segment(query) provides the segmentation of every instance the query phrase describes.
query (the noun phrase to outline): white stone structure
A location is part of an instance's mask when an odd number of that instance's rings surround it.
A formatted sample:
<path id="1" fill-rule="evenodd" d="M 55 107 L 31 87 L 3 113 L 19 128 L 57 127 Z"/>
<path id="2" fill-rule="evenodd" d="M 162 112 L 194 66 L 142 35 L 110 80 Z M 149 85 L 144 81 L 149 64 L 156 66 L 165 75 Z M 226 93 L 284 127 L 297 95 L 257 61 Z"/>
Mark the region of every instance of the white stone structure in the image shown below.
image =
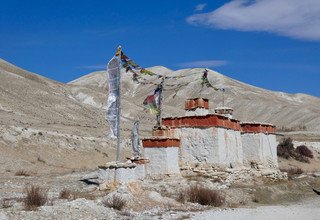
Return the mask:
<path id="1" fill-rule="evenodd" d="M 198 98 L 194 98 L 196 99 L 190 99 L 186 100 L 185 104 L 185 108 L 186 112 L 185 111 L 185 116 L 205 115 L 209 114 L 209 104 L 208 99 Z"/>
<path id="2" fill-rule="evenodd" d="M 200 163 L 206 163 L 222 167 L 241 167 L 243 164 L 243 158 L 242 145 L 240 131 L 228 129 L 217 127 L 211 127 L 209 128 L 183 128 L 175 129 L 176 137 L 179 137 L 181 140 L 180 159 L 180 165 L 192 165 Z"/>
<path id="3" fill-rule="evenodd" d="M 149 161 L 142 159 L 141 160 L 137 160 L 137 163 L 125 162 L 127 163 L 117 162 L 112 162 L 108 163 L 104 166 L 100 166 L 98 172 L 98 177 L 102 185 L 112 184 L 115 183 L 126 184 L 130 182 L 135 182 L 139 180 L 143 180 L 146 175 L 145 164 Z"/>
<path id="4" fill-rule="evenodd" d="M 243 148 L 244 164 L 249 165 L 253 163 L 255 164 L 259 164 L 267 168 L 278 168 L 277 153 L 277 148 L 278 142 L 277 144 L 274 126 L 268 124 L 253 122 L 251 123 L 241 123 L 242 129 L 242 142 Z"/>
<path id="5" fill-rule="evenodd" d="M 166 138 L 155 138 L 151 139 L 143 139 L 144 152 L 144 156 L 149 159 L 150 163 L 146 164 L 146 176 L 154 177 L 164 175 L 180 175 L 179 158 L 179 147 L 180 143 L 178 139 Z"/>
<path id="6" fill-rule="evenodd" d="M 243 167 L 243 154 L 240 127 L 240 123 L 238 120 L 232 119 L 232 108 L 226 108 L 220 109 L 219 113 L 224 113 L 228 114 L 227 116 L 223 114 L 208 114 L 209 103 L 207 99 L 195 98 L 197 99 L 188 99 L 185 104 L 186 116 L 173 118 L 164 118 L 162 123 L 170 129 L 164 130 L 164 129 L 152 132 L 155 135 L 163 136 L 168 135 L 180 139 L 181 144 L 180 151 L 180 165 L 190 165 L 192 166 L 200 163 L 209 164 L 221 167 Z"/>
<path id="7" fill-rule="evenodd" d="M 277 168 L 278 167 L 277 156 L 277 146 L 278 144 L 276 140 L 276 136 L 274 134 L 256 133 L 243 133 L 242 136 L 242 141 L 244 161 L 244 164 L 249 165 L 252 163 L 255 163 L 263 165 L 265 167 L 273 168 Z"/>
<path id="8" fill-rule="evenodd" d="M 216 114 L 220 114 L 225 116 L 231 119 L 233 118 L 233 108 L 222 106 L 223 107 L 219 107 L 215 108 L 215 112 Z"/>
<path id="9" fill-rule="evenodd" d="M 209 104 L 207 99 L 195 98 L 197 99 L 188 99 L 185 104 L 186 115 L 181 117 L 162 118 L 162 126 L 154 129 L 153 134 L 156 138 L 145 139 L 144 143 L 145 155 L 150 161 L 146 168 L 146 176 L 169 174 L 179 174 L 179 167 L 184 166 L 211 165 L 217 167 L 243 168 L 244 166 L 248 167 L 254 164 L 261 165 L 266 168 L 273 168 L 277 169 L 278 165 L 277 160 L 277 145 L 275 133 L 275 126 L 270 124 L 258 123 L 241 123 L 237 120 L 232 118 L 233 109 L 225 107 L 216 109 L 216 114 L 207 114 Z M 163 143 L 170 140 L 176 140 L 176 143 Z"/>
<path id="10" fill-rule="evenodd" d="M 105 184 L 112 183 L 117 183 L 126 184 L 130 182 L 134 182 L 138 180 L 137 179 L 135 172 L 136 167 L 134 166 L 135 167 L 121 168 L 113 168 L 99 167 L 98 176 L 101 181 Z"/>

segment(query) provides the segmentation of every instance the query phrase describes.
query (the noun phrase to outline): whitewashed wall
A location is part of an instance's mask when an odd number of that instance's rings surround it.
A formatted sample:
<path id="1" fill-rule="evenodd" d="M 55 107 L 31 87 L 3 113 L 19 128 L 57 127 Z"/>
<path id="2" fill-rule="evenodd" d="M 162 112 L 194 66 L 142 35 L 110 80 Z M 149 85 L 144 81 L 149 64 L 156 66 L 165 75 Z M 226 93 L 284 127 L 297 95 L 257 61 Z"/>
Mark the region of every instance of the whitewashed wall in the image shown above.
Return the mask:
<path id="1" fill-rule="evenodd" d="M 168 175 L 166 174 L 172 175 L 176 175 L 174 174 L 180 175 L 180 170 L 178 160 L 179 162 L 179 151 L 178 147 L 155 147 L 153 148 L 145 148 L 144 151 L 145 155 L 144 156 L 150 160 L 150 162 L 146 164 L 146 175 L 149 176 Z"/>
<path id="2" fill-rule="evenodd" d="M 190 165 L 198 163 L 207 163 L 219 166 L 228 167 L 238 167 L 243 165 L 243 158 L 241 136 L 240 132 L 228 129 L 213 127 L 211 128 L 180 128 L 176 129 L 176 137 L 180 139 L 181 143 L 180 152 L 180 163 L 183 165 L 189 164 Z"/>
<path id="3" fill-rule="evenodd" d="M 278 168 L 277 155 L 277 146 L 278 144 L 276 140 L 276 136 L 272 134 L 256 133 L 243 133 L 242 136 L 243 154 L 244 158 L 244 162 L 247 166 L 248 165 L 253 161 L 266 167 L 274 168 Z"/>
<path id="4" fill-rule="evenodd" d="M 111 182 L 109 183 L 114 182 L 114 178 L 116 177 L 116 182 L 125 184 L 129 182 L 132 182 L 137 181 L 137 177 L 135 171 L 136 167 L 132 168 L 130 168 L 104 169 L 99 168 L 98 175 L 99 179 L 103 182 L 106 183 Z M 115 175 L 116 172 L 116 176 Z"/>

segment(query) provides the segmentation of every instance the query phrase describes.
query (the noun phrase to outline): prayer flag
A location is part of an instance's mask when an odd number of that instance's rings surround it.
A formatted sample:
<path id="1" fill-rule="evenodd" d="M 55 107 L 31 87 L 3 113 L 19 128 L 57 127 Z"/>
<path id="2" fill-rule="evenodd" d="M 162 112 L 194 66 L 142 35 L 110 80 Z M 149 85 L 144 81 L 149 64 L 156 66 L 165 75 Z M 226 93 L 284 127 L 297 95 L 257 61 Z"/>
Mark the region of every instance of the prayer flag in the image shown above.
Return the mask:
<path id="1" fill-rule="evenodd" d="M 154 92 L 154 94 L 152 95 L 147 96 L 143 103 L 146 109 L 148 109 L 150 113 L 156 115 L 160 115 L 161 102 L 162 84 L 160 84 L 156 89 Z"/>
<path id="2" fill-rule="evenodd" d="M 109 62 L 107 66 L 108 78 L 109 92 L 107 102 L 107 108 L 106 106 L 107 111 L 106 118 L 109 123 L 111 131 L 111 138 L 117 138 L 117 128 L 119 124 L 118 117 L 120 110 L 119 102 L 120 96 L 119 98 L 120 92 L 120 62 L 118 57 L 114 56 Z"/>

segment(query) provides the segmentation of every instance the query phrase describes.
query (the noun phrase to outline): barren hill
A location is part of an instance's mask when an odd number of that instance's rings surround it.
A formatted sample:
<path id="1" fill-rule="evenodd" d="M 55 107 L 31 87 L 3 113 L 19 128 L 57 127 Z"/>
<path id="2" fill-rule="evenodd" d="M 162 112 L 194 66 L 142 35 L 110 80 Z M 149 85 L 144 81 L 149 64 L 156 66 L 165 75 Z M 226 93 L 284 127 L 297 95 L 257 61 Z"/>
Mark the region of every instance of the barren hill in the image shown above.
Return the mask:
<path id="1" fill-rule="evenodd" d="M 230 78 L 211 70 L 208 72 L 208 78 L 212 85 L 218 88 L 225 88 L 225 105 L 234 108 L 234 117 L 243 121 L 249 121 L 268 122 L 276 125 L 280 128 L 284 128 L 288 130 L 293 130 L 320 131 L 320 99 L 315 97 L 304 94 L 289 94 L 281 92 L 276 92 L 252 86 Z M 196 97 L 204 97 L 209 99 L 211 111 L 216 107 L 222 106 L 223 100 L 222 92 L 201 86 L 201 77 L 204 69 L 197 68 L 193 69 L 186 69 L 175 71 L 170 70 L 164 67 L 154 67 L 149 69 L 161 75 L 172 76 L 187 76 L 179 79 L 169 79 L 165 81 L 164 104 L 164 116 L 175 116 L 184 114 L 183 106 L 186 99 Z M 149 84 L 138 84 L 132 81 L 130 73 L 122 72 L 122 94 L 126 104 L 128 102 L 136 104 L 137 109 L 141 108 L 144 98 L 154 90 L 157 85 Z M 75 85 L 90 88 L 97 91 L 105 90 L 106 86 L 106 71 L 98 71 L 75 80 L 68 84 Z M 123 104 L 123 110 L 124 114 L 133 118 L 136 116 L 135 110 Z M 148 82 L 155 84 L 161 82 L 156 77 L 148 77 Z M 100 100 L 97 105 L 103 104 L 104 100 Z"/>
<path id="2" fill-rule="evenodd" d="M 71 85 L 67 85 L 50 80 L 33 73 L 28 72 L 13 65 L 3 60 L 0 60 L 0 148 L 1 151 L 0 160 L 3 165 L 0 170 L 22 169 L 26 167 L 30 169 L 41 167 L 49 167 L 56 166 L 67 169 L 71 169 L 83 166 L 89 166 L 96 163 L 93 159 L 98 155 L 97 161 L 103 161 L 106 159 L 102 151 L 107 151 L 108 141 L 105 137 L 106 135 L 104 113 L 99 109 L 78 101 L 73 95 L 71 91 L 80 91 L 82 90 Z M 89 94 L 95 95 L 94 91 Z"/>

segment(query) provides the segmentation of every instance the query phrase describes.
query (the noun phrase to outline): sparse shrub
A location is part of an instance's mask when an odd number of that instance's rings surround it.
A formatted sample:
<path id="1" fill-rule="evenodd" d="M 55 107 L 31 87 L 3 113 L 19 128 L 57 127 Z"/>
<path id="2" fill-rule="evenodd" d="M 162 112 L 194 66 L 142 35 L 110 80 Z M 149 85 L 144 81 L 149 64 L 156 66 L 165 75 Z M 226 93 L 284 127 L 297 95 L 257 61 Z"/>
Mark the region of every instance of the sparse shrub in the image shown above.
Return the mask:
<path id="1" fill-rule="evenodd" d="M 26 194 L 27 194 L 23 201 L 24 202 L 25 210 L 35 210 L 36 208 L 46 204 L 47 200 L 48 202 L 47 192 L 39 187 L 37 187 L 32 185 L 31 187 L 26 187 Z"/>
<path id="2" fill-rule="evenodd" d="M 71 199 L 72 197 L 72 195 L 70 191 L 66 189 L 63 189 L 59 194 L 59 199 Z"/>
<path id="3" fill-rule="evenodd" d="M 108 199 L 104 201 L 103 200 L 103 204 L 107 207 L 112 208 L 117 210 L 121 210 L 125 207 L 127 202 L 126 201 L 124 198 L 119 195 L 115 194 L 113 196 Z"/>
<path id="4" fill-rule="evenodd" d="M 287 172 L 288 177 L 290 178 L 295 175 L 299 175 L 303 173 L 303 170 L 300 168 L 290 168 L 288 169 L 279 169 L 283 172 Z"/>
<path id="5" fill-rule="evenodd" d="M 293 158 L 298 161 L 308 163 L 310 162 L 308 158 L 307 157 L 313 158 L 313 155 L 311 151 L 305 146 L 300 146 L 295 149 L 291 138 L 285 138 L 277 147 L 277 155 L 286 159 Z"/>
<path id="6" fill-rule="evenodd" d="M 11 202 L 10 199 L 5 198 L 2 200 L 1 207 L 5 209 L 5 208 L 9 208 L 13 206 L 12 200 Z"/>
<path id="7" fill-rule="evenodd" d="M 312 158 L 314 157 L 312 152 L 308 147 L 304 145 L 299 145 L 301 146 L 298 146 L 295 150 L 297 153 L 303 156 L 307 157 Z"/>
<path id="8" fill-rule="evenodd" d="M 184 203 L 188 201 L 187 195 L 185 191 L 186 190 L 181 190 L 178 195 L 177 201 L 181 203 Z"/>
<path id="9" fill-rule="evenodd" d="M 295 160 L 306 163 L 310 163 L 309 159 L 306 157 L 300 154 L 296 153 L 295 152 L 294 158 Z"/>
<path id="10" fill-rule="evenodd" d="M 178 198 L 178 201 L 183 202 L 188 201 L 194 203 L 198 203 L 202 205 L 209 205 L 213 206 L 218 207 L 224 204 L 225 200 L 224 198 L 218 191 L 203 187 L 198 185 L 193 185 L 195 186 L 190 186 L 187 190 L 181 191 Z"/>
<path id="11" fill-rule="evenodd" d="M 292 155 L 294 151 L 294 147 L 292 141 L 292 139 L 290 138 L 285 138 L 277 147 L 277 155 L 280 157 L 282 157 L 286 159 L 289 159 Z"/>
<path id="12" fill-rule="evenodd" d="M 256 197 L 254 197 L 252 201 L 255 203 L 259 203 L 260 202 L 258 198 Z"/>
<path id="13" fill-rule="evenodd" d="M 89 200 L 95 200 L 96 197 L 93 195 L 87 192 L 74 191 L 66 190 L 68 189 L 63 189 L 59 194 L 59 199 L 64 199 L 75 200 L 73 199 L 83 198 Z"/>
<path id="14" fill-rule="evenodd" d="M 16 172 L 15 175 L 16 176 L 31 176 L 31 175 L 28 171 L 24 170 L 20 170 Z"/>

